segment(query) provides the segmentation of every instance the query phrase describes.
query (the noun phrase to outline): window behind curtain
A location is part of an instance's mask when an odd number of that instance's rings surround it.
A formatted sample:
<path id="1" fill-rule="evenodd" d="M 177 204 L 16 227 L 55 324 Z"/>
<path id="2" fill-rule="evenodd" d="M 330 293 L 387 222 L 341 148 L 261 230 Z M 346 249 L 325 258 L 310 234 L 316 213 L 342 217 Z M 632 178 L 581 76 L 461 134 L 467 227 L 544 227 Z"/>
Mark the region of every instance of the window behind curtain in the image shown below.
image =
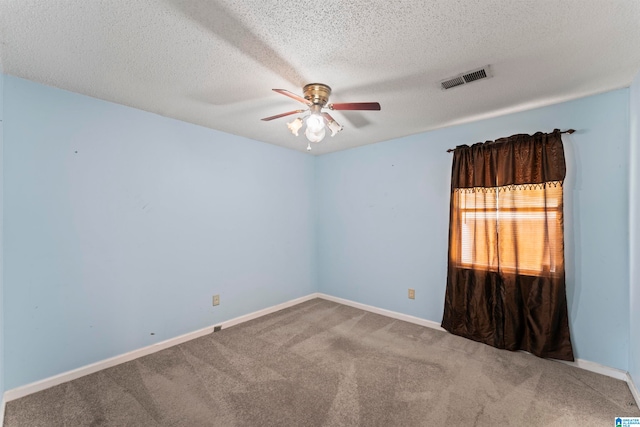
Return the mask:
<path id="1" fill-rule="evenodd" d="M 563 219 L 562 188 L 560 183 L 552 183 L 505 188 L 477 189 L 455 189 L 453 205 L 455 215 L 459 216 L 455 222 L 461 226 L 453 229 L 451 253 L 452 259 L 460 268 L 471 268 L 536 275 L 542 272 L 554 273 L 562 269 L 564 261 L 562 227 Z"/>

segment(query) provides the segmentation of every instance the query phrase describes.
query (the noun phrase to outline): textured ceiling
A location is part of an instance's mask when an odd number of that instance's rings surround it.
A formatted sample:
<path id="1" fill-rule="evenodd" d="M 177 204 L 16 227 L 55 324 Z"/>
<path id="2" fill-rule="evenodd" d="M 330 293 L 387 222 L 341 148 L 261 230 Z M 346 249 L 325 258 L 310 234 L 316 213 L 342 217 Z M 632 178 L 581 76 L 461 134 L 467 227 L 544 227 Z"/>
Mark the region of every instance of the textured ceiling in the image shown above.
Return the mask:
<path id="1" fill-rule="evenodd" d="M 304 151 L 307 145 L 304 136 L 294 137 L 285 126 L 290 117 L 263 123 L 260 118 L 299 108 L 301 104 L 270 90 L 278 87 L 300 94 L 303 84 L 320 81 L 334 88 L 330 102 L 381 102 L 382 111 L 332 112 L 336 120 L 345 126 L 342 132 L 315 145 L 311 154 L 321 154 L 404 136 L 445 126 L 572 99 L 629 85 L 640 68 L 640 0 L 508 0 L 352 1 L 283 0 L 275 1 L 135 0 L 0 0 L 0 63 L 4 73 L 262 141 Z M 440 80 L 490 63 L 493 78 L 445 91 L 439 89 Z"/>

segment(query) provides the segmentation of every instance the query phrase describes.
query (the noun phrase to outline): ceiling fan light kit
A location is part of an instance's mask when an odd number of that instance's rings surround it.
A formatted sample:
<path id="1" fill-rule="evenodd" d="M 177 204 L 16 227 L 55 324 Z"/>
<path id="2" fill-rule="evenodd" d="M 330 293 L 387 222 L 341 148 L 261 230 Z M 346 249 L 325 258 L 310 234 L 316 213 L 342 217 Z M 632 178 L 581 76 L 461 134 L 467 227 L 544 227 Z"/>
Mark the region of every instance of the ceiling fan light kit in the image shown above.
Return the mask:
<path id="1" fill-rule="evenodd" d="M 261 119 L 264 121 L 268 121 L 290 115 L 302 113 L 308 113 L 287 123 L 287 126 L 294 136 L 298 136 L 301 128 L 306 124 L 305 135 L 309 142 L 307 148 L 309 152 L 311 149 L 311 142 L 317 143 L 323 140 L 326 135 L 327 127 L 331 132 L 331 136 L 334 136 L 344 128 L 335 121 L 331 115 L 322 109 L 337 110 L 361 110 L 378 111 L 381 109 L 380 104 L 376 102 L 327 104 L 331 93 L 331 88 L 327 85 L 319 83 L 313 83 L 303 86 L 303 98 L 297 95 L 284 89 L 274 89 L 272 90 L 289 97 L 308 106 L 308 110 L 295 110 Z"/>
<path id="2" fill-rule="evenodd" d="M 303 126 L 303 122 L 302 118 L 296 118 L 294 121 L 287 123 L 287 125 L 290 131 L 296 136 L 298 136 L 298 132 L 301 127 Z"/>

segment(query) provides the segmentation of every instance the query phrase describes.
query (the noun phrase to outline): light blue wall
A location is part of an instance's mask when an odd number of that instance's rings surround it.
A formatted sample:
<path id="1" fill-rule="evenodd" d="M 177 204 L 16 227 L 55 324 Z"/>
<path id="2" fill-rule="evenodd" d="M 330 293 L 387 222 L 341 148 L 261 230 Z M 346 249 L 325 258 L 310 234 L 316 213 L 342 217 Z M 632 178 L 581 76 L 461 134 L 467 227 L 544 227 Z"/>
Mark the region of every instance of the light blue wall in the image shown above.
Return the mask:
<path id="1" fill-rule="evenodd" d="M 557 105 L 421 134 L 315 158 L 306 155 L 4 75 L 4 146 L 5 249 L 4 281 L 0 281 L 0 306 L 4 286 L 4 327 L 0 329 L 0 386 L 4 361 L 6 390 L 319 290 L 329 294 L 440 322 L 445 288 L 451 155 L 445 149 L 517 133 L 573 127 L 579 132 L 565 138 L 568 167 L 565 189 L 567 285 L 574 347 L 579 358 L 626 370 L 628 366 L 638 383 L 639 290 L 633 267 L 640 262 L 637 253 L 629 266 L 629 226 L 637 243 L 639 235 L 628 209 L 638 209 L 640 157 L 635 149 L 629 169 L 629 124 L 638 147 L 638 77 L 630 90 L 620 90 Z M 222 303 L 217 309 L 210 306 L 213 293 L 221 293 Z M 407 299 L 408 287 L 416 288 L 416 301 Z M 629 273 L 633 279 L 629 306 Z M 629 172 L 635 174 L 629 189 Z"/>
<path id="2" fill-rule="evenodd" d="M 631 230 L 630 237 L 630 335 L 629 370 L 636 387 L 640 387 L 640 72 L 632 83 L 630 91 L 630 130 L 631 157 L 630 198 L 631 202 L 630 219 Z"/>
<path id="3" fill-rule="evenodd" d="M 10 389 L 314 292 L 315 212 L 313 208 L 314 158 L 305 154 L 227 134 L 12 77 L 6 76 L 4 90 L 5 256 L 4 295 L 5 299 L 6 389 Z M 221 306 L 211 306 L 212 294 L 221 294 Z"/>
<path id="4" fill-rule="evenodd" d="M 629 269 L 628 251 L 629 213 L 628 157 L 629 153 L 629 89 L 623 89 L 552 106 L 434 131 L 318 157 L 316 166 L 319 210 L 318 239 L 319 290 L 324 293 L 439 322 L 442 316 L 446 277 L 451 156 L 445 149 L 520 133 L 575 128 L 578 132 L 564 138 L 568 169 L 565 187 L 565 250 L 571 331 L 576 357 L 625 370 L 628 364 L 629 311 L 628 297 Z M 416 300 L 407 299 L 407 288 L 416 289 Z"/>

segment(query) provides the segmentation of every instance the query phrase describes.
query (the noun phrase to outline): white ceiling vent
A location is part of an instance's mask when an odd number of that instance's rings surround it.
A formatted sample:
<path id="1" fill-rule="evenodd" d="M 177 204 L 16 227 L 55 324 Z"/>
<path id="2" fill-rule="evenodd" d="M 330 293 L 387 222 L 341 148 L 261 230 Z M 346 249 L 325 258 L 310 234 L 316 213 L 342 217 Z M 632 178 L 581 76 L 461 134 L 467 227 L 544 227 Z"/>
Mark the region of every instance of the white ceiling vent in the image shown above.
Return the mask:
<path id="1" fill-rule="evenodd" d="M 476 69 L 462 73 L 458 75 L 444 80 L 440 82 L 441 89 L 446 90 L 458 86 L 470 83 L 478 80 L 492 77 L 489 65 L 478 69 Z"/>

